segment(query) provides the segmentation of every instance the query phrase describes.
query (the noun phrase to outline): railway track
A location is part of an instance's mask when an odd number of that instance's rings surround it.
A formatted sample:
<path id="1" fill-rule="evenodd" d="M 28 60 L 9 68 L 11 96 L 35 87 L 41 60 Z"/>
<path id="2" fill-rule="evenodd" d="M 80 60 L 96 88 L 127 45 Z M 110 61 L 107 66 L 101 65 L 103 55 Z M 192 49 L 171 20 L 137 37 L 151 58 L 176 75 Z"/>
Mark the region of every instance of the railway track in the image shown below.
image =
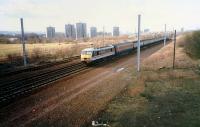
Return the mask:
<path id="1" fill-rule="evenodd" d="M 58 65 L 65 63 L 71 62 L 71 61 L 75 60 L 80 59 L 80 56 L 72 56 L 74 57 L 65 58 L 64 60 L 55 62 L 48 63 L 36 66 L 30 66 L 25 68 L 13 69 L 9 69 L 2 71 L 0 71 L 0 77 L 3 77 L 1 78 L 14 75 L 26 72 L 36 71 L 42 69 L 47 68 Z"/>
<path id="2" fill-rule="evenodd" d="M 38 89 L 49 85 L 53 82 L 64 77 L 79 73 L 92 67 L 89 67 L 83 63 L 79 62 L 75 63 L 73 63 L 69 65 L 60 67 L 61 68 L 53 68 L 55 69 L 42 71 L 40 73 L 34 72 L 29 75 L 26 76 L 20 75 L 20 77 L 12 80 L 7 80 L 1 79 L 0 82 L 0 107 L 1 107 L 7 104 L 12 100 L 23 95 L 25 95 L 29 94 L 35 90 L 40 90 Z M 103 61 L 99 61 L 92 65 L 93 66 L 104 65 L 102 64 L 110 61 L 112 60 L 101 60 Z M 118 59 L 118 57 L 115 57 L 111 59 Z"/>
<path id="3" fill-rule="evenodd" d="M 80 62 L 70 62 L 74 60 L 80 59 L 80 56 L 76 56 L 76 57 L 59 62 L 55 63 L 47 64 L 46 66 L 42 66 L 30 68 L 25 68 L 24 70 L 20 70 L 12 72 L 8 72 L 8 73 L 3 76 L 5 76 L 10 73 L 14 76 L 8 76 L 4 78 L 0 78 L 0 107 L 1 107 L 10 102 L 14 99 L 23 95 L 25 95 L 29 94 L 34 91 L 46 86 L 55 81 L 63 77 L 79 73 L 80 72 L 89 69 L 86 65 Z M 95 64 L 95 66 L 100 64 L 105 63 L 104 59 Z M 112 61 L 113 59 L 117 59 L 121 57 L 122 56 L 118 56 L 111 59 L 107 61 Z M 66 65 L 64 64 L 67 63 Z"/>
<path id="4" fill-rule="evenodd" d="M 22 95 L 26 95 L 30 93 L 35 90 L 40 89 L 38 88 L 44 87 L 57 80 L 63 77 L 75 74 L 87 69 L 89 68 L 84 64 L 80 62 L 76 62 L 78 63 L 69 64 L 71 65 L 62 66 L 58 68 L 51 69 L 43 71 L 37 73 L 37 70 L 32 76 L 32 73 L 29 73 L 29 75 L 19 77 L 12 80 L 7 80 L 1 79 L 0 82 L 0 106 L 7 104 L 10 101 Z"/>
<path id="5" fill-rule="evenodd" d="M 14 75 L 14 77 L 15 78 L 11 79 L 9 78 L 13 76 L 10 76 L 6 78 L 0 78 L 0 107 L 2 107 L 8 104 L 13 100 L 19 97 L 25 96 L 30 94 L 34 91 L 44 87 L 50 85 L 50 83 L 54 82 L 64 77 L 79 73 L 90 68 L 90 67 L 79 61 L 80 62 L 71 62 L 70 64 L 59 66 L 61 67 L 55 67 L 52 69 L 48 68 L 48 67 L 44 67 L 44 70 L 39 70 L 38 68 L 34 69 L 34 68 L 23 71 L 25 72 L 21 71 L 18 75 Z M 91 66 L 96 66 L 101 65 L 107 61 L 108 62 L 107 60 L 104 60 L 97 62 Z M 59 65 L 57 62 L 55 65 L 52 65 L 49 67 L 54 66 Z M 62 64 L 66 62 L 64 62 L 59 63 Z M 76 56 L 75 60 L 77 58 Z"/>

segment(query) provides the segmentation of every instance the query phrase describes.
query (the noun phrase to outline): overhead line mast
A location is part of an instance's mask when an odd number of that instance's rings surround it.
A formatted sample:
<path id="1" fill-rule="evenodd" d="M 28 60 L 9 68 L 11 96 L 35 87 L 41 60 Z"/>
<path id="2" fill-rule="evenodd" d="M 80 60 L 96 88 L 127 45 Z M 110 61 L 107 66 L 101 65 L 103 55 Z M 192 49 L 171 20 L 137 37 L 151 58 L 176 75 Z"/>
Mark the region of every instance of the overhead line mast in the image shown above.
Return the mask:
<path id="1" fill-rule="evenodd" d="M 141 30 L 140 29 L 141 25 L 140 27 L 141 23 L 141 15 L 138 15 L 138 32 L 137 39 L 138 37 L 137 48 L 137 70 L 139 73 L 140 69 L 140 32 Z"/>
<path id="2" fill-rule="evenodd" d="M 27 60 L 26 51 L 25 42 L 24 31 L 23 18 L 20 18 L 21 28 L 21 40 L 23 48 L 23 56 L 24 66 L 27 66 Z"/>

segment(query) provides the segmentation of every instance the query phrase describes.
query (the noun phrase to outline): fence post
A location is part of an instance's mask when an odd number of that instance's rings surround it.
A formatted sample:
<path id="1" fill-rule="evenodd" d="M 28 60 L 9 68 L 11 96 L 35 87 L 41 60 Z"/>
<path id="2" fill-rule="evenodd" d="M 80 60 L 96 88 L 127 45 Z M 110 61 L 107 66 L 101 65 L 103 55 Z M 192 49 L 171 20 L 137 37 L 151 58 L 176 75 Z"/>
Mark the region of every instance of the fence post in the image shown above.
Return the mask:
<path id="1" fill-rule="evenodd" d="M 173 70 L 175 67 L 175 57 L 176 45 L 176 31 L 175 29 L 174 38 L 174 46 L 173 59 Z"/>

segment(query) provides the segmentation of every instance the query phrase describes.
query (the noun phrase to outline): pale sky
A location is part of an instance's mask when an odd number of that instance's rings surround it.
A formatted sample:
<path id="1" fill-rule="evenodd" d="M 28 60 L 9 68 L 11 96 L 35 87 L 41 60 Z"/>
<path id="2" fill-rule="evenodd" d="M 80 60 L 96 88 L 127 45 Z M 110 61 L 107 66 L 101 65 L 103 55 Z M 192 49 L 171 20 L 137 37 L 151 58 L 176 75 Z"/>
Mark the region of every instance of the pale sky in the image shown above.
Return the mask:
<path id="1" fill-rule="evenodd" d="M 19 31 L 20 29 L 19 18 L 22 17 L 24 18 L 25 31 L 38 32 L 38 31 L 45 32 L 47 26 L 52 26 L 56 27 L 56 32 L 64 32 L 64 25 L 68 23 L 74 24 L 77 22 L 83 22 L 87 23 L 87 27 L 96 26 L 98 31 L 102 30 L 104 25 L 107 32 L 111 32 L 113 26 L 119 26 L 121 32 L 135 32 L 137 25 L 137 15 L 140 14 L 142 15 L 142 29 L 148 28 L 152 31 L 160 31 L 164 29 L 164 24 L 167 24 L 169 30 L 175 29 L 180 30 L 182 26 L 185 30 L 190 29 L 200 29 L 200 0 L 0 0 L 0 31 Z"/>

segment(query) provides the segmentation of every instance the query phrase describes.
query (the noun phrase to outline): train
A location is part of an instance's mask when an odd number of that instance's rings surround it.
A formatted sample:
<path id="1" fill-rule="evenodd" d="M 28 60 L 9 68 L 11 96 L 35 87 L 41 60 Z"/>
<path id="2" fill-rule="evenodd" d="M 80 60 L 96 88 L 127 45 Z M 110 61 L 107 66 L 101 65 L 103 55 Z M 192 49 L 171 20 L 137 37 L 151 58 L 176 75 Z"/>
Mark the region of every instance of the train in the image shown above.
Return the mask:
<path id="1" fill-rule="evenodd" d="M 137 41 L 132 42 L 130 41 L 124 41 L 117 44 L 109 45 L 104 47 L 96 48 L 87 48 L 82 50 L 81 53 L 81 62 L 83 62 L 87 64 L 90 64 L 100 60 L 109 58 L 115 56 L 128 53 L 132 51 L 137 48 Z M 157 38 L 159 39 L 155 39 L 145 40 L 141 41 L 140 46 L 141 44 L 141 48 L 147 46 L 159 43 L 165 40 L 162 38 Z"/>

